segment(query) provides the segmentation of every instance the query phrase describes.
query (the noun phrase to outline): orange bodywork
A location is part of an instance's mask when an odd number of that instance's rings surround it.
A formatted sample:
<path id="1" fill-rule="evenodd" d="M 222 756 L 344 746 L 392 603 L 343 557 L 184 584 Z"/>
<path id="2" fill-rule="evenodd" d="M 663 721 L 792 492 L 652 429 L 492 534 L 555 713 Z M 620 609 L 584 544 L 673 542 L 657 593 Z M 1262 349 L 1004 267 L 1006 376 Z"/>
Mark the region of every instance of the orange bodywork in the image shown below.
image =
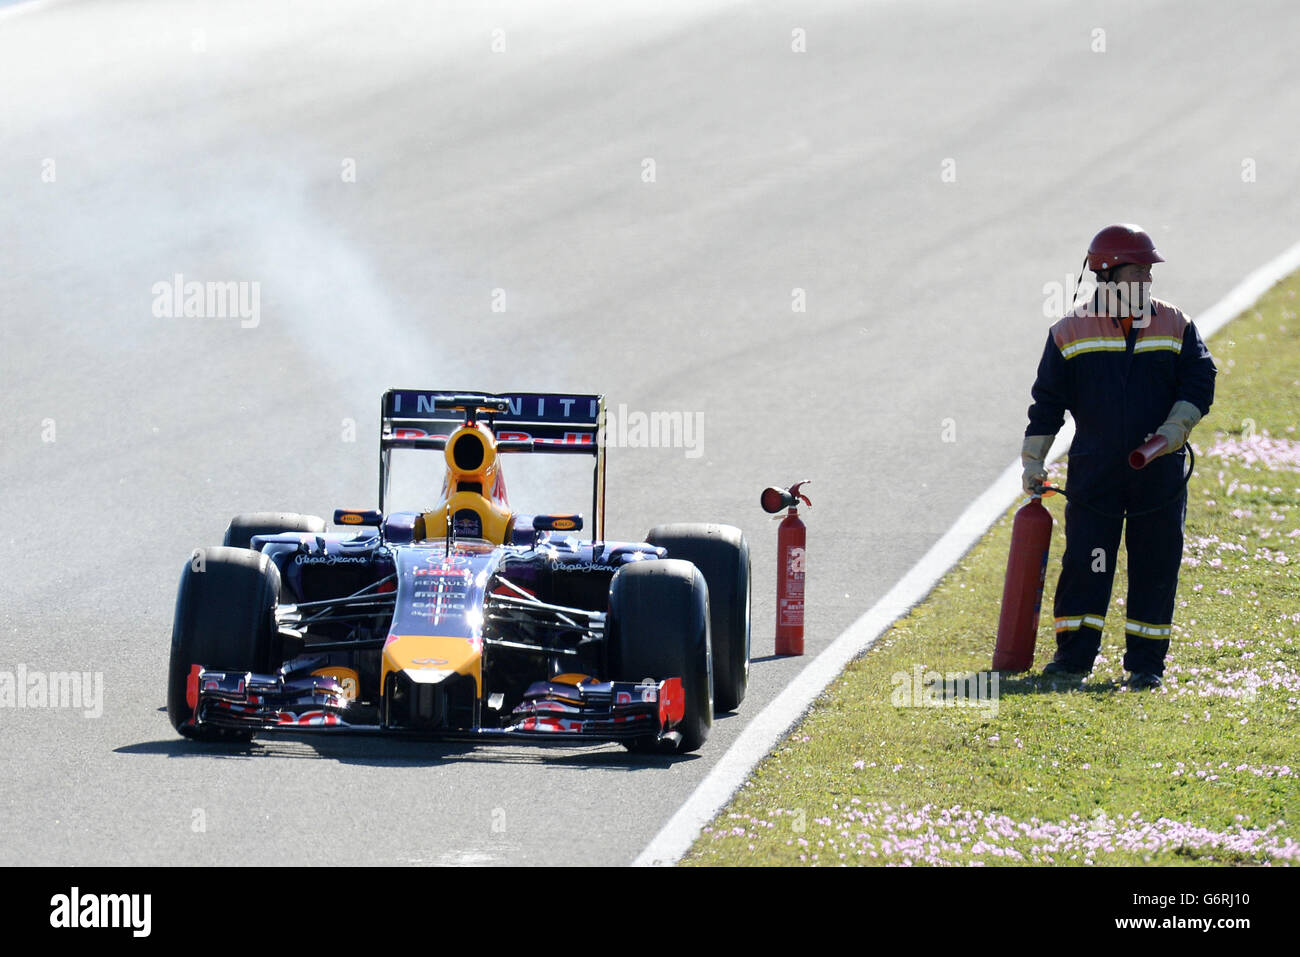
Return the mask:
<path id="1" fill-rule="evenodd" d="M 482 695 L 482 638 L 458 636 L 390 635 L 383 649 L 380 684 L 381 693 L 387 686 L 388 675 L 392 672 L 405 672 L 416 683 L 436 683 L 454 673 L 472 675 L 475 679 L 478 694 Z"/>
<path id="2" fill-rule="evenodd" d="M 477 532 L 472 535 L 496 544 L 504 544 L 510 534 L 514 517 L 507 500 L 504 479 L 499 465 L 495 438 L 490 430 L 481 424 L 466 424 L 454 432 L 447 441 L 444 453 L 448 468 L 444 483 L 442 504 L 422 515 L 423 538 L 435 538 L 444 535 L 449 522 L 472 513 L 477 519 Z"/>

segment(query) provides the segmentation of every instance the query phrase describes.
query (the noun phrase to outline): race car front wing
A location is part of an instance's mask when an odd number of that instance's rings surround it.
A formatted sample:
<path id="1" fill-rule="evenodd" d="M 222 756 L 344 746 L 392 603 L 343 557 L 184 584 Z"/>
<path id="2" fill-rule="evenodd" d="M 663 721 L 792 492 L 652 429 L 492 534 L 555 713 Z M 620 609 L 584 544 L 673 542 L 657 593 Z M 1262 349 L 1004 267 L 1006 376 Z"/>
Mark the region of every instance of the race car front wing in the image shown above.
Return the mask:
<path id="1" fill-rule="evenodd" d="M 679 734 L 673 728 L 683 719 L 685 702 L 681 678 L 636 682 L 601 682 L 584 675 L 569 675 L 533 683 L 500 727 L 412 729 L 389 725 L 353 723 L 347 720 L 350 702 L 344 688 L 333 676 L 312 674 L 304 666 L 274 674 L 211 671 L 194 664 L 186 687 L 195 725 L 250 731 L 347 731 L 355 733 L 409 734 L 416 737 L 455 740 L 500 741 L 527 739 L 567 743 L 656 739 L 665 744 L 675 744 Z"/>

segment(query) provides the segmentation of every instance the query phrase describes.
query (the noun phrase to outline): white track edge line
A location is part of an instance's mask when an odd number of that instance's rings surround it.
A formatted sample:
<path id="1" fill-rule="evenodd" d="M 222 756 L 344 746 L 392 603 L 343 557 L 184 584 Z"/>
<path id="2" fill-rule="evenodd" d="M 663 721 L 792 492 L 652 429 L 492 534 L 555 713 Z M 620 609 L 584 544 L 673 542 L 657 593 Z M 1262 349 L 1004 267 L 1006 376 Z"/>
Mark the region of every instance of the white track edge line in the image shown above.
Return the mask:
<path id="1" fill-rule="evenodd" d="M 899 618 L 921 601 L 1022 493 L 1020 485 L 1021 462 L 1017 459 L 967 508 L 943 537 L 876 603 L 817 656 L 748 725 L 699 786 L 633 862 L 633 866 L 672 866 L 689 850 L 703 828 L 732 797 L 756 765 L 811 706 L 817 697 L 850 661 L 864 652 Z M 1300 242 L 1246 276 L 1231 291 L 1194 320 L 1205 340 L 1253 304 L 1278 281 L 1300 268 Z M 1050 460 L 1063 454 L 1074 434 L 1074 423 L 1068 419 L 1053 444 Z"/>

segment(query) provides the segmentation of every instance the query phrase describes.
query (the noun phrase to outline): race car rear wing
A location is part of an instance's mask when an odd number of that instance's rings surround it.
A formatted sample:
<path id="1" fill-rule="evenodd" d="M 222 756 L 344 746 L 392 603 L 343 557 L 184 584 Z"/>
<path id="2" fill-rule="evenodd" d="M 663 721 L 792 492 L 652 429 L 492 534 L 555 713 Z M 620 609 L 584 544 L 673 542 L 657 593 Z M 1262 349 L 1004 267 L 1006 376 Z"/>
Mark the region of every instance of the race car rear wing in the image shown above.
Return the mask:
<path id="1" fill-rule="evenodd" d="M 379 509 L 382 514 L 388 490 L 391 449 L 400 448 L 443 450 L 450 435 L 472 415 L 485 422 L 498 440 L 498 452 L 593 455 L 593 504 L 595 540 L 604 539 L 605 460 L 604 439 L 605 411 L 604 396 L 562 393 L 514 393 L 494 394 L 475 391 L 390 389 L 383 396 L 381 409 Z"/>

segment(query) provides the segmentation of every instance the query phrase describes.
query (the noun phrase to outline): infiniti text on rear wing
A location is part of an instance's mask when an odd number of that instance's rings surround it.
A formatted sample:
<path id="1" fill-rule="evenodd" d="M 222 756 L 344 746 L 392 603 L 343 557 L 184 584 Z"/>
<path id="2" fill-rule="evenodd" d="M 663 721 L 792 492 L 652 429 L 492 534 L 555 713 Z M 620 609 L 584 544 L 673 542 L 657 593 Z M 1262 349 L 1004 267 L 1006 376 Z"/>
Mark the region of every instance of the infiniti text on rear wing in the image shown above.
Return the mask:
<path id="1" fill-rule="evenodd" d="M 536 393 L 491 394 L 482 392 L 391 390 L 384 394 L 381 416 L 381 441 L 388 448 L 403 447 L 442 448 L 450 434 L 466 420 L 466 414 L 458 409 L 438 408 L 448 402 L 481 398 L 505 405 L 504 411 L 478 412 L 478 419 L 486 421 L 500 442 L 532 441 L 532 451 L 597 454 L 598 432 L 604 420 L 604 396 Z"/>

